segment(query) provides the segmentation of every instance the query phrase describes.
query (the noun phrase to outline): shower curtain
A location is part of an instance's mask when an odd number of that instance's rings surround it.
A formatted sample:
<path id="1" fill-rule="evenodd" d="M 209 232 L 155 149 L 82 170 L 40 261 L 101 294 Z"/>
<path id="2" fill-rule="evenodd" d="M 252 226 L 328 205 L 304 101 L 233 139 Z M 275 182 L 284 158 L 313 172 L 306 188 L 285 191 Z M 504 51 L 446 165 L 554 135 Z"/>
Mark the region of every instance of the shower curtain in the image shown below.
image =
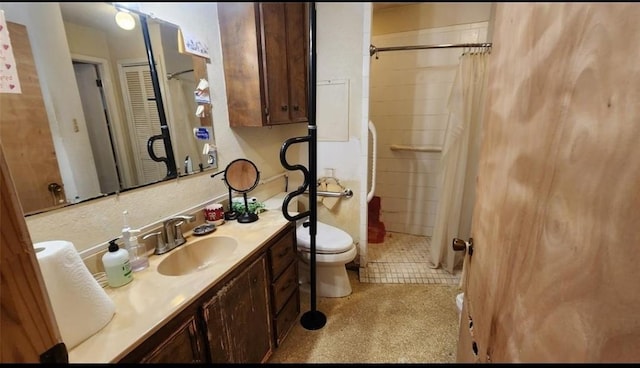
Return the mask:
<path id="1" fill-rule="evenodd" d="M 486 71 L 489 54 L 485 52 L 467 52 L 462 55 L 449 99 L 448 107 L 450 114 L 442 152 L 440 194 L 430 253 L 430 267 L 435 268 L 441 267 L 451 273 L 462 258 L 461 252 L 454 252 L 452 248 L 452 238 L 469 239 L 471 231 L 471 220 L 475 198 L 475 180 L 477 169 L 486 80 Z"/>

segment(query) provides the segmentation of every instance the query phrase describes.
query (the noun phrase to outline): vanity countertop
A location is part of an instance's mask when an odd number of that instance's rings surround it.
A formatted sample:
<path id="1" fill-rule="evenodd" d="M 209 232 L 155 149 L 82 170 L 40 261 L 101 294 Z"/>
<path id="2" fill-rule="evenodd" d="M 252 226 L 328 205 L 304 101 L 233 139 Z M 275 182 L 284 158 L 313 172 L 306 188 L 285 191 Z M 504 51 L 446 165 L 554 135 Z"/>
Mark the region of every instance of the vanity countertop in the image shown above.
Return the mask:
<path id="1" fill-rule="evenodd" d="M 133 281 L 126 285 L 118 288 L 104 288 L 116 307 L 116 312 L 112 319 L 106 326 L 83 342 L 69 351 L 69 363 L 114 363 L 118 361 L 158 330 L 168 321 L 177 315 L 193 301 L 213 286 L 225 276 L 237 265 L 244 261 L 288 224 L 280 211 L 267 211 L 259 214 L 259 220 L 252 223 L 242 224 L 235 221 L 228 221 L 206 236 L 194 237 L 190 232 L 186 233 L 187 245 L 191 240 L 224 235 L 234 237 L 238 242 L 238 246 L 229 260 L 217 263 L 193 273 L 180 276 L 165 276 L 157 272 L 158 264 L 174 251 L 159 256 L 154 255 L 149 258 L 149 268 L 135 273 Z"/>

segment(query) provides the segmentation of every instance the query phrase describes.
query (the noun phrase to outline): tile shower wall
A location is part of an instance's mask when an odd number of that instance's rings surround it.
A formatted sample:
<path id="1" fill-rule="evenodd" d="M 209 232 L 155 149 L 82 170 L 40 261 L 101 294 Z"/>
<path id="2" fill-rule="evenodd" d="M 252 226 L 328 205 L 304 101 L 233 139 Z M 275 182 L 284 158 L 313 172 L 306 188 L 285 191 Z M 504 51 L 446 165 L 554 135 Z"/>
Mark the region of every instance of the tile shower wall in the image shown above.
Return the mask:
<path id="1" fill-rule="evenodd" d="M 459 48 L 423 50 L 382 52 L 371 58 L 369 115 L 378 132 L 376 186 L 376 195 L 380 196 L 382 204 L 381 219 L 388 231 L 427 236 L 433 235 L 439 195 L 438 187 L 441 152 L 418 152 L 391 150 L 390 145 L 421 147 L 442 147 L 447 126 L 448 113 L 447 104 L 457 69 L 458 59 L 463 50 Z M 372 36 L 372 44 L 378 47 L 406 45 L 419 45 L 486 42 L 488 22 L 459 25 Z"/>

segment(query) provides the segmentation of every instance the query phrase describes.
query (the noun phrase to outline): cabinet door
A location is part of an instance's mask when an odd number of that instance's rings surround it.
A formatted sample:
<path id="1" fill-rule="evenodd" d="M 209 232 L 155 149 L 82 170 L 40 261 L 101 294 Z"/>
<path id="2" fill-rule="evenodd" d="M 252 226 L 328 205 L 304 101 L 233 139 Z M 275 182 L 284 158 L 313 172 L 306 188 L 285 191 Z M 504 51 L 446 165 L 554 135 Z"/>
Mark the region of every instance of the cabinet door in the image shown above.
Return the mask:
<path id="1" fill-rule="evenodd" d="M 262 256 L 218 293 L 213 299 L 204 306 L 204 312 L 209 342 L 211 361 L 215 363 L 258 363 L 265 362 L 272 353 L 272 331 L 267 292 L 267 278 L 265 256 Z"/>
<path id="2" fill-rule="evenodd" d="M 229 2 L 218 2 L 217 5 L 226 89 L 230 126 L 234 127 L 243 126 L 251 126 L 260 127 L 265 124 L 265 102 L 262 95 L 262 87 L 264 83 L 262 79 L 262 62 L 259 55 L 258 21 L 256 13 L 257 6 L 253 3 Z"/>
<path id="3" fill-rule="evenodd" d="M 272 354 L 271 323 L 268 306 L 266 265 L 264 255 L 238 278 L 235 283 L 229 288 L 224 296 L 224 307 L 225 320 L 230 339 L 234 363 L 257 363 L 264 362 Z"/>
<path id="4" fill-rule="evenodd" d="M 228 363 L 232 361 L 231 352 L 229 346 L 229 340 L 227 331 L 225 328 L 224 317 L 221 305 L 221 295 L 225 292 L 226 288 L 222 290 L 207 303 L 203 308 L 204 319 L 206 326 L 208 340 L 210 360 L 211 363 Z"/>
<path id="5" fill-rule="evenodd" d="M 285 8 L 287 36 L 287 58 L 289 89 L 290 119 L 291 123 L 308 122 L 308 111 L 307 111 L 309 84 L 308 76 L 309 60 L 309 55 L 308 6 L 307 2 L 293 2 L 286 3 Z"/>
<path id="6" fill-rule="evenodd" d="M 142 359 L 141 363 L 203 363 L 202 350 L 200 344 L 195 316 L 192 316 L 181 326 L 155 349 L 149 354 Z"/>
<path id="7" fill-rule="evenodd" d="M 263 38 L 263 47 L 262 54 L 264 66 L 265 100 L 267 104 L 268 117 L 267 123 L 272 125 L 307 121 L 307 76 L 308 44 L 307 39 L 309 35 L 306 19 L 306 3 L 260 3 L 259 7 L 261 28 L 261 34 Z"/>
<path id="8" fill-rule="evenodd" d="M 261 32 L 264 40 L 264 47 L 262 55 L 265 67 L 264 76 L 265 86 L 264 90 L 267 106 L 268 116 L 267 120 L 268 124 L 280 124 L 289 122 L 289 93 L 287 51 L 288 47 L 286 26 L 285 19 L 285 3 L 260 3 L 260 20 L 262 28 Z"/>

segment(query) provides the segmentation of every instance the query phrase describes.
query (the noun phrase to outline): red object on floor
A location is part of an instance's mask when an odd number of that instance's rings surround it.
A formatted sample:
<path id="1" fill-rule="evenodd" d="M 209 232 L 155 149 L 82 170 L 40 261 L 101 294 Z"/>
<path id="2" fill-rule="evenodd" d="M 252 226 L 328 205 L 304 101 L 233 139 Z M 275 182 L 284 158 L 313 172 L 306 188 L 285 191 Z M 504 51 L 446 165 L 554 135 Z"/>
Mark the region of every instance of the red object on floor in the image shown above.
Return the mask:
<path id="1" fill-rule="evenodd" d="M 374 196 L 368 205 L 368 243 L 383 243 L 386 232 L 384 224 L 380 220 L 381 198 L 377 196 Z"/>

